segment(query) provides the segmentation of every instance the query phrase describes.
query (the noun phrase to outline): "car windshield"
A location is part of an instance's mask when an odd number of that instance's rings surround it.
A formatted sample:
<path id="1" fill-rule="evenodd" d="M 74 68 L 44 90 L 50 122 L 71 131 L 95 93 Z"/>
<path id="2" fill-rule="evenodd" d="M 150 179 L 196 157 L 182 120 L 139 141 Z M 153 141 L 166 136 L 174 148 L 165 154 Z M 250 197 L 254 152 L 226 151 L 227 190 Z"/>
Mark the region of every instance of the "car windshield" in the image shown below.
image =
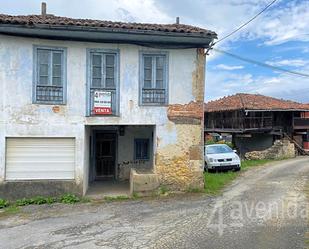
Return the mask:
<path id="1" fill-rule="evenodd" d="M 210 146 L 206 147 L 206 154 L 213 154 L 230 153 L 234 151 L 229 147 L 225 145 L 220 145 L 216 146 Z"/>

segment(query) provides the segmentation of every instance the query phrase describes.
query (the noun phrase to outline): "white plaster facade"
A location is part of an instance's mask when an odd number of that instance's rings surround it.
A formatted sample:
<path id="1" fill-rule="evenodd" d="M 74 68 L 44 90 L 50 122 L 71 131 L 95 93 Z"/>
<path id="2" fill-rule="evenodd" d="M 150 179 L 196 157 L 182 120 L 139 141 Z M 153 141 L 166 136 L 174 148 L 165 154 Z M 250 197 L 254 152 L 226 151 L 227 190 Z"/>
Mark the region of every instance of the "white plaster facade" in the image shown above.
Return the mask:
<path id="1" fill-rule="evenodd" d="M 139 51 L 163 51 L 168 52 L 168 85 L 169 91 L 168 104 L 186 104 L 192 101 L 196 101 L 194 94 L 193 78 L 196 69 L 197 49 L 155 49 L 134 45 L 103 43 L 95 43 L 71 41 L 61 41 L 19 37 L 0 35 L 0 164 L 0 184 L 5 182 L 5 155 L 6 147 L 5 142 L 7 137 L 74 137 L 76 142 L 75 175 L 75 180 L 78 185 L 83 185 L 82 190 L 84 195 L 88 187 L 89 161 L 89 142 L 90 126 L 109 125 L 154 125 L 154 156 L 158 150 L 164 151 L 166 146 L 176 145 L 178 136 L 175 124 L 168 120 L 167 113 L 168 106 L 139 106 Z M 119 117 L 86 117 L 86 94 L 87 90 L 86 83 L 86 50 L 90 48 L 115 49 L 119 50 L 120 80 L 119 84 L 120 90 L 120 100 Z M 66 105 L 61 105 L 58 113 L 53 112 L 53 105 L 33 104 L 32 99 L 33 75 L 33 45 L 63 47 L 67 49 L 67 101 Z"/>

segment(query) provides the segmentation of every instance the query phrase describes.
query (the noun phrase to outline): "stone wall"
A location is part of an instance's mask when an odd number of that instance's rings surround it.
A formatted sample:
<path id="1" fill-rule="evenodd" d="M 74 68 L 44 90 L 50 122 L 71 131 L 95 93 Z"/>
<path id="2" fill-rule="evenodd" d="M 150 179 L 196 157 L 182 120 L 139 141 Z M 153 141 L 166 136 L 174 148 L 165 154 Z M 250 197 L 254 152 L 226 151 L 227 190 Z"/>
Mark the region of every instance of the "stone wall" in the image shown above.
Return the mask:
<path id="1" fill-rule="evenodd" d="M 203 172 L 204 164 L 204 154 L 203 150 L 204 146 L 204 116 L 203 105 L 204 101 L 205 61 L 204 49 L 197 49 L 197 55 L 195 64 L 196 68 L 192 75 L 192 92 L 195 100 L 185 104 L 173 104 L 168 106 L 167 115 L 170 128 L 176 130 L 175 143 L 167 146 L 161 146 L 160 140 L 156 142 L 158 149 L 156 155 L 155 168 L 156 172 L 159 176 L 161 184 L 166 186 L 170 189 L 179 190 L 185 190 L 191 188 L 204 188 L 204 182 Z"/>
<path id="2" fill-rule="evenodd" d="M 290 158 L 295 157 L 295 145 L 288 140 L 286 139 L 280 139 L 282 140 L 277 140 L 275 141 L 273 146 L 265 150 L 259 151 L 255 151 L 247 152 L 245 155 L 245 159 L 251 160 L 266 159 L 273 159 L 286 158 Z"/>

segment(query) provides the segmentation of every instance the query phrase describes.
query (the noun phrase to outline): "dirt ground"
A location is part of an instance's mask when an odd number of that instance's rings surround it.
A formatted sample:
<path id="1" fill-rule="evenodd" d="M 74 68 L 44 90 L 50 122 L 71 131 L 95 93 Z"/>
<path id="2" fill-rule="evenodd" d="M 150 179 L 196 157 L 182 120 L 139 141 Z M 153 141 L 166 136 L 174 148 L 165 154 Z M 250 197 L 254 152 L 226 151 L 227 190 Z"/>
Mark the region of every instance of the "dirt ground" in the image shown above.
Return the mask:
<path id="1" fill-rule="evenodd" d="M 305 235 L 308 230 L 308 204 L 305 192 L 305 187 L 308 183 L 309 173 L 309 157 L 298 157 L 298 158 L 282 161 L 249 170 L 227 187 L 221 195 L 214 197 L 201 194 L 187 194 L 154 199 L 143 199 L 106 203 L 90 203 L 71 205 L 60 204 L 24 207 L 20 213 L 0 218 L 0 248 L 139 248 L 260 248 L 306 248 L 305 241 Z"/>

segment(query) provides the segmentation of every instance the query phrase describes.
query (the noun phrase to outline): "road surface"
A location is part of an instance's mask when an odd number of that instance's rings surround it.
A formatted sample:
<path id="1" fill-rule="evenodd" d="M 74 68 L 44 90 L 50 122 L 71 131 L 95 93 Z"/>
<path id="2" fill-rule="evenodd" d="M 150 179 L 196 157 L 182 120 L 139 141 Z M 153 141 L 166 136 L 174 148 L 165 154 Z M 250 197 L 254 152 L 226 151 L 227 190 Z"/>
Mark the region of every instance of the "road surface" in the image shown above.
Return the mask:
<path id="1" fill-rule="evenodd" d="M 0 248 L 8 249 L 13 248 L 121 248 L 231 248 L 269 249 L 274 248 L 306 248 L 305 239 L 305 234 L 308 230 L 308 203 L 304 191 L 309 175 L 309 158 L 297 157 L 299 158 L 276 162 L 272 165 L 257 167 L 245 172 L 226 189 L 221 196 L 211 197 L 200 194 L 187 194 L 164 198 L 94 204 L 85 204 L 69 205 L 57 204 L 49 206 L 26 206 L 20 214 L 0 218 Z"/>

